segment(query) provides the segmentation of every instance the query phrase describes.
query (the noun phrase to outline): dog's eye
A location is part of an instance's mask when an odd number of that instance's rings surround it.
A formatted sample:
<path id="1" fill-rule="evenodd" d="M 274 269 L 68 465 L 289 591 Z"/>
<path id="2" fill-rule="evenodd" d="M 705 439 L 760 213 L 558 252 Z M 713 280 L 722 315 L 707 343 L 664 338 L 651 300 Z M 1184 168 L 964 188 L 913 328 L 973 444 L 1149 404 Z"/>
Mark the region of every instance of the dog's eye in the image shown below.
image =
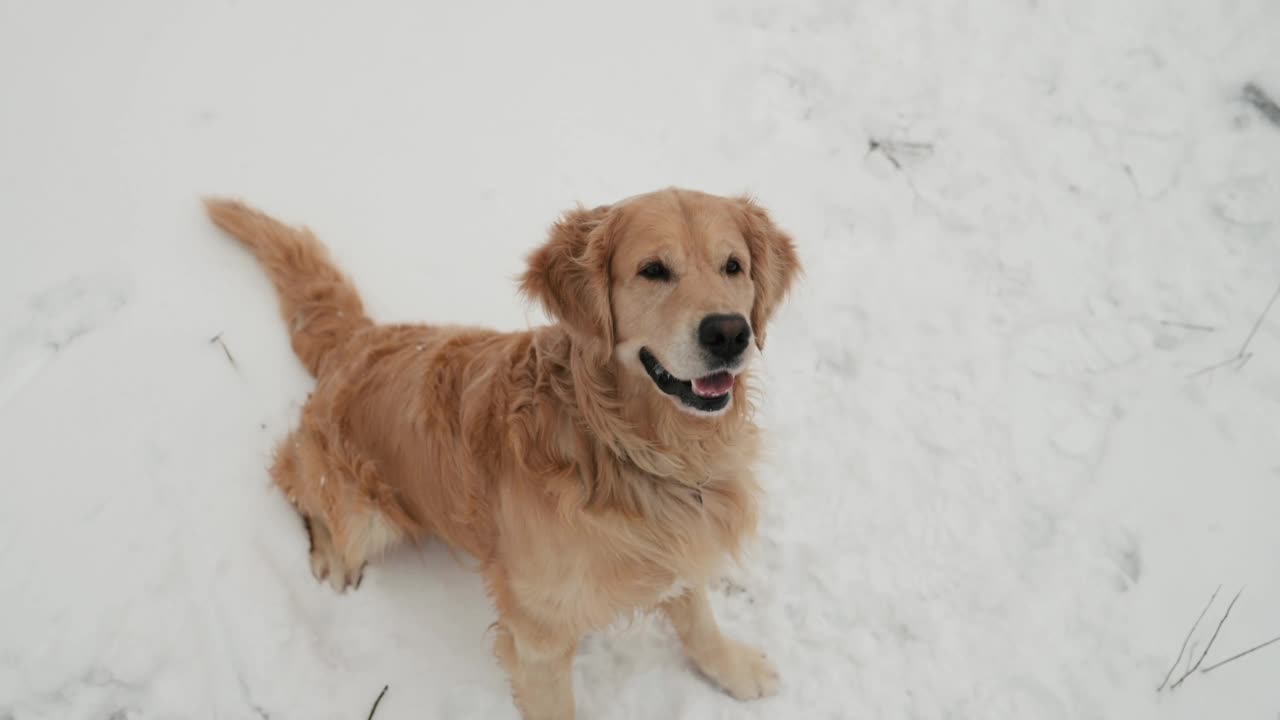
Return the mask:
<path id="1" fill-rule="evenodd" d="M 666 280 L 670 279 L 670 271 L 662 262 L 656 261 L 652 261 L 643 266 L 640 271 L 639 275 L 648 279 L 655 280 Z"/>
<path id="2" fill-rule="evenodd" d="M 742 269 L 740 264 L 736 258 L 730 258 L 724 266 L 724 272 L 729 275 L 736 275 L 741 273 Z"/>

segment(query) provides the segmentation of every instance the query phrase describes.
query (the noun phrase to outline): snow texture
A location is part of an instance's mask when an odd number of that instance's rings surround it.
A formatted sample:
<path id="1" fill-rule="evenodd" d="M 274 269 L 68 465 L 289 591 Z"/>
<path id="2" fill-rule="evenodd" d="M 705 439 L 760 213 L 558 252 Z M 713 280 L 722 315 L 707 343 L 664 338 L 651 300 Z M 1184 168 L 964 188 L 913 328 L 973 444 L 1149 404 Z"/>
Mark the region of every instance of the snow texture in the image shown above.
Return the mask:
<path id="1" fill-rule="evenodd" d="M 339 597 L 310 578 L 302 526 L 265 474 L 272 445 L 291 425 L 311 383 L 292 354 L 263 273 L 202 217 L 198 195 L 230 192 L 319 231 L 380 319 L 467 322 L 515 329 L 542 319 L 516 298 L 512 277 L 558 211 L 669 185 L 755 194 L 798 239 L 809 273 L 771 328 L 760 417 L 770 438 L 764 522 L 752 555 L 714 586 L 713 603 L 727 630 L 768 650 L 784 677 L 779 697 L 740 705 L 694 675 L 667 626 L 648 618 L 585 639 L 574 667 L 579 715 L 589 718 L 1268 718 L 1280 714 L 1280 644 L 1156 692 L 1191 624 L 1217 586 L 1224 588 L 1187 645 L 1198 658 L 1232 595 L 1245 589 L 1205 660 L 1205 667 L 1280 633 L 1280 306 L 1255 326 L 1280 282 L 1280 127 L 1269 99 L 1280 97 L 1280 4 L 1272 0 L 1009 0 L 593 3 L 53 2 L 0 2 L 0 719 L 362 718 L 386 684 L 377 718 L 516 718 L 490 644 L 491 608 L 469 563 L 437 545 L 403 549 L 370 568 L 360 591 Z"/>

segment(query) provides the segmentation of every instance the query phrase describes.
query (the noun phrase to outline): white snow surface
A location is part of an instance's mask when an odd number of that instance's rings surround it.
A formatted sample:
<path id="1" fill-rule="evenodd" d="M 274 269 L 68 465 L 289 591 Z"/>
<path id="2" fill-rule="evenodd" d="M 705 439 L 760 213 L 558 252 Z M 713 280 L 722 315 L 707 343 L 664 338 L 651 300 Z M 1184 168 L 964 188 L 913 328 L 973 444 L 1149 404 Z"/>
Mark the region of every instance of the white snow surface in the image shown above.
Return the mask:
<path id="1" fill-rule="evenodd" d="M 1280 129 L 1240 98 L 1247 82 L 1280 97 L 1280 4 L 1272 0 L 1008 0 L 731 2 L 367 3 L 134 0 L 111 2 L 0 2 L 0 719 L 363 718 L 385 684 L 377 718 L 516 718 L 487 630 L 495 616 L 469 563 L 437 544 L 401 549 L 369 569 L 360 591 L 339 597 L 310 577 L 303 528 L 264 468 L 312 383 L 292 354 L 267 281 L 248 256 L 207 224 L 197 197 L 232 193 L 320 233 L 379 318 L 524 327 L 543 319 L 515 296 L 513 278 L 557 212 L 670 185 L 755 194 L 797 239 L 808 273 L 771 328 L 759 415 L 769 438 L 763 524 L 752 554 L 713 586 L 713 604 L 727 632 L 767 649 L 784 678 L 778 697 L 741 705 L 694 674 L 664 623 L 646 618 L 585 638 L 573 669 L 580 718 L 1275 718 L 1280 712 L 1280 643 L 1157 693 L 1186 633 L 1216 587 L 1223 589 L 1188 644 L 1198 658 L 1231 597 L 1245 588 L 1204 661 L 1205 667 L 1280 633 L 1280 306 L 1257 326 L 1244 361 L 1196 374 L 1237 354 L 1280 282 Z"/>

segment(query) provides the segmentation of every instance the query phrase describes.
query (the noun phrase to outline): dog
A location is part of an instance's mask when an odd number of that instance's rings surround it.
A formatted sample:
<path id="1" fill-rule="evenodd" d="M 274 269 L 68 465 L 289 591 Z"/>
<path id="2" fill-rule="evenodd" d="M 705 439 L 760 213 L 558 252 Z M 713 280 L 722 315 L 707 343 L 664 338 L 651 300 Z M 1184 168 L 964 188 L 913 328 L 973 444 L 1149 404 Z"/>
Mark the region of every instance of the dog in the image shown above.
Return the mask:
<path id="1" fill-rule="evenodd" d="M 289 226 L 234 200 L 206 199 L 211 221 L 249 249 L 273 281 L 293 349 L 316 381 L 296 427 L 279 446 L 269 473 L 300 514 L 309 536 L 311 572 L 340 592 L 359 586 L 366 562 L 399 542 L 433 537 L 475 557 L 496 610 L 495 653 L 510 679 L 514 702 L 525 720 L 574 717 L 571 665 L 580 637 L 633 612 L 658 609 L 670 620 L 689 658 L 704 675 L 740 701 L 774 694 L 779 676 L 761 651 L 723 635 L 712 614 L 705 586 L 727 558 L 736 557 L 756 527 L 758 486 L 753 474 L 760 439 L 751 408 L 750 363 L 764 346 L 767 324 L 801 269 L 794 243 L 754 201 L 670 188 L 592 209 L 579 207 L 554 222 L 546 242 L 529 256 L 519 289 L 545 308 L 553 324 L 517 333 L 441 325 L 377 325 L 365 314 L 360 297 L 309 230 Z"/>

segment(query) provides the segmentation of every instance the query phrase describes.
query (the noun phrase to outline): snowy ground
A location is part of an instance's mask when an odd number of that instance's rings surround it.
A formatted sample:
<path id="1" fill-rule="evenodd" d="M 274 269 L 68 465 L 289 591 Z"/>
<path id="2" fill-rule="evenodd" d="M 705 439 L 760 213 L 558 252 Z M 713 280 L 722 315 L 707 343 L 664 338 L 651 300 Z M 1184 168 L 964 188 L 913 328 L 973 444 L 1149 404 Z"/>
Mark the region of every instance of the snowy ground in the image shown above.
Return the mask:
<path id="1" fill-rule="evenodd" d="M 652 620 L 587 639 L 574 668 L 580 715 L 593 718 L 1276 718 L 1280 711 L 1280 643 L 1157 694 L 1186 632 L 1216 586 L 1224 588 L 1189 644 L 1198 658 L 1231 596 L 1246 586 L 1204 666 L 1280 633 L 1280 306 L 1251 337 L 1248 362 L 1192 375 L 1237 353 L 1280 282 L 1280 128 L 1240 98 L 1248 82 L 1280 98 L 1280 5 L 1273 0 L 962 0 L 699 4 L 664 2 L 491 8 L 459 3 L 40 2 L 0 1 L 0 719 L 361 718 L 388 684 L 377 718 L 515 718 L 486 630 L 493 617 L 476 576 L 439 546 L 399 552 L 371 569 L 360 592 L 339 598 L 309 577 L 302 529 L 264 472 L 271 446 L 290 424 L 310 382 L 290 352 L 267 283 L 248 257 L 207 225 L 195 200 L 204 192 L 234 193 L 321 232 L 381 319 L 465 321 L 515 329 L 540 320 L 513 293 L 521 258 L 559 210 L 672 184 L 758 195 L 800 242 L 809 276 L 771 329 L 763 420 L 770 429 L 767 514 L 754 555 L 715 589 L 714 604 L 728 629 L 767 648 L 785 677 L 780 697 L 740 706 L 690 673 L 669 630 Z"/>

